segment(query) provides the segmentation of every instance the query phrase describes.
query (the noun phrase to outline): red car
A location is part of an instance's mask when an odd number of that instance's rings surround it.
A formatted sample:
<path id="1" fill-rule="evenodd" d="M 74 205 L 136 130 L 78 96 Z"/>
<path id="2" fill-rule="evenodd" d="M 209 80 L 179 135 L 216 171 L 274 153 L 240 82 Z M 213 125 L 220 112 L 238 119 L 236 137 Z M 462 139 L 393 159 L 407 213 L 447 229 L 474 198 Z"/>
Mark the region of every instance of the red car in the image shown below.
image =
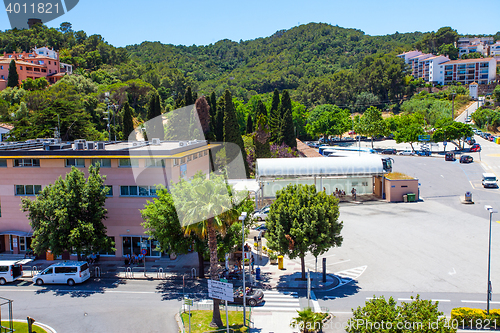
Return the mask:
<path id="1" fill-rule="evenodd" d="M 479 152 L 481 151 L 481 147 L 480 145 L 476 143 L 477 144 L 473 144 L 470 148 L 470 151 L 473 152 Z"/>

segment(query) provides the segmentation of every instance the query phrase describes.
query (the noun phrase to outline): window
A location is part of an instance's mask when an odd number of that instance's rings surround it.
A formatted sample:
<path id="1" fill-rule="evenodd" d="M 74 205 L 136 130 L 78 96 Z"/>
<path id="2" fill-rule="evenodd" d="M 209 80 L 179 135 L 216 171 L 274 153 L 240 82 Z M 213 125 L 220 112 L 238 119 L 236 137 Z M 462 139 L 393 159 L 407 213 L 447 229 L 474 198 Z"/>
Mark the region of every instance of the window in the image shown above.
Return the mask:
<path id="1" fill-rule="evenodd" d="M 14 167 L 40 167 L 40 160 L 38 159 L 15 159 L 14 162 Z"/>
<path id="2" fill-rule="evenodd" d="M 105 159 L 92 159 L 92 165 L 95 166 L 96 166 L 98 162 L 100 166 L 102 168 L 107 168 L 111 167 L 111 159 L 107 158 L 103 158 Z"/>
<path id="3" fill-rule="evenodd" d="M 138 167 L 139 165 L 139 161 L 136 159 L 120 159 L 119 162 L 119 167 Z"/>
<path id="4" fill-rule="evenodd" d="M 5 159 L 0 159 L 0 167 L 7 167 L 7 160 Z"/>
<path id="5" fill-rule="evenodd" d="M 20 66 L 20 70 L 23 70 L 23 68 L 24 67 Z"/>
<path id="6" fill-rule="evenodd" d="M 0 66 L 0 70 L 3 70 L 3 66 Z"/>
<path id="7" fill-rule="evenodd" d="M 58 274 L 68 274 L 77 273 L 77 267 L 73 266 L 74 267 L 67 267 L 61 266 L 63 267 L 55 267 L 55 273 Z"/>
<path id="8" fill-rule="evenodd" d="M 2 74 L 1 78 L 5 80 L 4 74 L 3 76 Z"/>
<path id="9" fill-rule="evenodd" d="M 15 194 L 18 195 L 36 195 L 40 193 L 42 187 L 40 186 L 42 185 L 15 185 Z"/>
<path id="10" fill-rule="evenodd" d="M 1 216 L 1 201 L 0 203 L 0 218 Z"/>
<path id="11" fill-rule="evenodd" d="M 193 156 L 193 160 L 198 158 L 198 154 L 196 153 L 191 156 Z"/>
<path id="12" fill-rule="evenodd" d="M 175 166 L 179 165 L 180 159 L 177 159 L 177 158 L 173 160 L 173 165 Z"/>
<path id="13" fill-rule="evenodd" d="M 187 163 L 186 162 L 186 158 L 184 157 L 180 159 L 180 163 L 183 164 Z"/>
<path id="14" fill-rule="evenodd" d="M 110 185 L 104 185 L 103 188 L 107 189 L 107 193 L 106 196 L 111 197 L 113 196 L 113 187 Z"/>
<path id="15" fill-rule="evenodd" d="M 199 154 L 200 159 L 203 155 L 203 153 L 201 151 Z"/>
<path id="16" fill-rule="evenodd" d="M 51 61 L 48 61 L 49 65 L 51 65 Z"/>
<path id="17" fill-rule="evenodd" d="M 146 159 L 145 162 L 145 166 L 148 167 L 164 167 L 165 165 L 164 160 L 162 159 Z"/>
<path id="18" fill-rule="evenodd" d="M 52 73 L 52 71 L 53 70 L 49 69 L 49 73 Z"/>
<path id="19" fill-rule="evenodd" d="M 204 151 L 204 156 L 208 155 L 207 154 L 207 150 Z"/>
<path id="20" fill-rule="evenodd" d="M 192 156 L 190 154 L 189 156 L 188 154 L 187 159 L 188 162 L 192 160 Z"/>
<path id="21" fill-rule="evenodd" d="M 123 196 L 156 196 L 156 187 L 154 186 L 120 186 L 120 195 Z"/>
<path id="22" fill-rule="evenodd" d="M 66 167 L 73 167 L 71 166 L 80 167 L 85 167 L 85 159 L 81 159 L 73 158 L 71 159 L 66 159 Z"/>

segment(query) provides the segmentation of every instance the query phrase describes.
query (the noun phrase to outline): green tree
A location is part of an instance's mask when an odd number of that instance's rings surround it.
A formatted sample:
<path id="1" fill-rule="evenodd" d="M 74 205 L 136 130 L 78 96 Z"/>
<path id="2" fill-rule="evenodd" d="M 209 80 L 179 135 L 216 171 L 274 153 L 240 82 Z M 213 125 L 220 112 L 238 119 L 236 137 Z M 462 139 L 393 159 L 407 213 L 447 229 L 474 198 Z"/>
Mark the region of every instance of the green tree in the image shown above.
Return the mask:
<path id="1" fill-rule="evenodd" d="M 295 329 L 299 328 L 302 333 L 317 332 L 321 332 L 323 325 L 323 321 L 327 314 L 325 313 L 319 313 L 313 312 L 311 308 L 309 306 L 303 310 L 296 310 L 298 314 L 298 317 L 293 318 L 292 322 L 291 322 L 290 326 Z"/>
<path id="2" fill-rule="evenodd" d="M 258 115 L 256 122 L 256 129 L 255 134 L 253 138 L 255 147 L 255 158 L 270 158 L 271 156 L 270 146 L 269 137 L 270 139 L 269 127 L 267 124 L 267 120 L 265 116 L 261 114 L 262 115 Z"/>
<path id="3" fill-rule="evenodd" d="M 308 123 L 306 126 L 306 130 L 312 137 L 321 136 L 336 136 L 341 135 L 350 129 L 352 129 L 352 121 L 348 110 L 339 108 L 338 106 L 327 104 L 326 104 L 315 107 L 310 113 L 308 119 Z"/>
<path id="4" fill-rule="evenodd" d="M 279 91 L 275 88 L 274 92 L 271 106 L 269 120 L 269 124 L 271 136 L 271 141 L 273 142 L 277 141 L 280 131 L 281 122 L 281 118 L 279 109 L 280 99 Z"/>
<path id="5" fill-rule="evenodd" d="M 22 198 L 22 210 L 26 213 L 33 231 L 32 247 L 35 253 L 41 254 L 50 249 L 54 255 L 59 256 L 65 251 L 75 251 L 78 255 L 101 251 L 110 251 L 113 245 L 110 238 L 106 234 L 106 228 L 103 222 L 107 217 L 107 211 L 104 207 L 108 190 L 104 185 L 105 176 L 99 175 L 99 166 L 89 166 L 89 175 L 87 180 L 83 172 L 73 167 L 63 180 L 60 176 L 54 183 L 44 187 L 35 199 Z"/>
<path id="6" fill-rule="evenodd" d="M 451 59 L 449 60 L 456 60 L 458 59 L 459 51 L 454 45 L 454 44 L 449 43 L 451 44 L 444 44 L 439 47 L 438 52 L 439 54 L 447 56 Z"/>
<path id="7" fill-rule="evenodd" d="M 435 130 L 432 136 L 434 142 L 444 141 L 444 140 L 448 141 L 457 140 L 458 144 L 456 145 L 461 148 L 467 137 L 472 137 L 474 133 L 471 126 L 468 124 L 453 121 L 449 123 L 442 127 Z M 463 141 L 461 145 L 461 140 Z"/>
<path id="8" fill-rule="evenodd" d="M 133 131 L 134 133 L 134 128 L 132 110 L 127 100 L 127 102 L 124 103 L 123 108 L 122 126 L 123 136 L 124 134 L 123 140 L 127 140 L 129 136 Z"/>
<path id="9" fill-rule="evenodd" d="M 248 114 L 247 118 L 246 127 L 246 134 L 249 134 L 253 132 L 253 123 L 251 114 Z"/>
<path id="10" fill-rule="evenodd" d="M 257 103 L 257 106 L 255 114 L 256 119 L 257 119 L 259 115 L 264 115 L 266 118 L 267 120 L 267 110 L 263 102 L 259 99 Z"/>
<path id="11" fill-rule="evenodd" d="M 237 148 L 232 146 L 226 146 L 226 158 L 230 161 L 234 160 L 241 152 L 244 161 L 246 176 L 249 177 L 249 170 L 248 165 L 246 159 L 246 152 L 245 152 L 243 140 L 240 133 L 234 106 L 232 99 L 231 93 L 226 89 L 224 97 L 225 104 L 224 111 L 224 142 L 233 143 L 238 146 L 240 151 L 237 151 Z"/>
<path id="12" fill-rule="evenodd" d="M 276 193 L 276 199 L 272 204 L 266 220 L 267 231 L 266 236 L 269 248 L 282 254 L 286 254 L 291 259 L 300 258 L 302 267 L 302 279 L 305 279 L 305 256 L 309 251 L 316 257 L 324 253 L 332 247 L 341 245 L 343 239 L 340 233 L 343 227 L 343 222 L 338 221 L 339 214 L 338 199 L 333 195 L 328 195 L 323 191 L 317 192 L 315 185 L 290 185 Z"/>
<path id="13" fill-rule="evenodd" d="M 291 148 L 296 148 L 297 146 L 296 138 L 295 133 L 294 126 L 291 109 L 287 109 L 281 123 L 279 136 L 278 139 L 278 143 L 284 143 Z"/>
<path id="14" fill-rule="evenodd" d="M 494 90 L 493 92 L 493 96 L 496 102 L 500 104 L 500 85 L 497 85 Z"/>
<path id="15" fill-rule="evenodd" d="M 212 92 L 212 93 L 208 98 L 207 100 L 209 104 L 210 108 L 209 113 L 210 111 L 210 132 L 216 137 L 215 132 L 217 117 L 217 102 L 215 92 Z"/>
<path id="16" fill-rule="evenodd" d="M 217 111 L 216 116 L 215 131 L 216 141 L 219 142 L 223 142 L 224 140 L 224 121 L 225 107 L 225 103 L 224 96 L 222 96 L 217 102 Z"/>
<path id="17" fill-rule="evenodd" d="M 165 136 L 163 128 L 163 123 L 161 115 L 161 104 L 159 95 L 155 91 L 155 93 L 150 94 L 150 97 L 148 106 L 147 121 L 148 121 L 147 125 L 148 137 L 152 139 L 153 138 L 158 138 L 162 139 Z"/>
<path id="18" fill-rule="evenodd" d="M 19 82 L 19 76 L 17 72 L 15 59 L 12 59 L 9 65 L 8 75 L 7 86 L 12 88 L 18 86 Z"/>
<path id="19" fill-rule="evenodd" d="M 447 333 L 457 332 L 457 329 L 452 326 L 438 309 L 438 302 L 433 303 L 431 300 L 422 300 L 418 294 L 416 297 L 411 297 L 412 301 L 408 302 L 403 302 L 398 306 L 396 301 L 391 297 L 387 301 L 383 296 L 379 297 L 375 297 L 365 302 L 365 307 L 359 307 L 353 311 L 353 317 L 349 319 L 346 331 L 349 333 L 367 333 L 390 332 Z"/>
<path id="20" fill-rule="evenodd" d="M 394 134 L 394 138 L 397 144 L 403 142 L 410 143 L 412 150 L 414 150 L 413 145 L 414 142 L 418 142 L 418 136 L 426 134 L 423 127 L 425 123 L 424 119 L 422 115 L 417 113 L 411 114 L 405 114 L 395 117 L 396 119 L 397 129 Z"/>
<path id="21" fill-rule="evenodd" d="M 382 117 L 381 111 L 377 107 L 370 106 L 363 114 L 360 119 L 360 126 L 358 129 L 359 133 L 366 135 L 371 137 L 371 144 L 373 149 L 373 140 L 375 136 L 379 135 L 383 135 L 387 134 L 387 130 L 386 123 Z"/>

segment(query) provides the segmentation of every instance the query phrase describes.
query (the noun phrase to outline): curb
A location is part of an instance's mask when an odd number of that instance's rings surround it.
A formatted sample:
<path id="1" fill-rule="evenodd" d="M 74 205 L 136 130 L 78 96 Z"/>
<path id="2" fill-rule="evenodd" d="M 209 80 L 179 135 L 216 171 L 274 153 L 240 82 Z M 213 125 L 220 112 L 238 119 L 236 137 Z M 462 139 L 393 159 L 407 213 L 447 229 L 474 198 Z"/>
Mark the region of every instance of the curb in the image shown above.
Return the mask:
<path id="1" fill-rule="evenodd" d="M 56 330 L 49 326 L 45 324 L 38 322 L 35 321 L 35 324 L 46 330 L 47 332 L 52 333 L 57 333 Z M 13 319 L 14 322 L 20 322 L 25 323 L 26 321 L 27 320 L 23 320 Z"/>

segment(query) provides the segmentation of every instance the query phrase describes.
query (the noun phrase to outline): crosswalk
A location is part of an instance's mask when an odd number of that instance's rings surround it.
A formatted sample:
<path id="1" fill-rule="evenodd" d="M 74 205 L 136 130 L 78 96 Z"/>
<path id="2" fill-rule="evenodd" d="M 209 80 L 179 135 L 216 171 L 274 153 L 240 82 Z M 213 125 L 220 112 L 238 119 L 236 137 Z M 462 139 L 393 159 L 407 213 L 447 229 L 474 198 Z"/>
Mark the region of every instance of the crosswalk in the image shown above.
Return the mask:
<path id="1" fill-rule="evenodd" d="M 334 274 L 338 276 L 342 279 L 352 279 L 352 280 L 356 279 L 366 270 L 367 266 L 365 265 L 366 266 L 362 266 L 345 270 L 338 272 L 337 272 Z"/>
<path id="2" fill-rule="evenodd" d="M 257 312 L 267 312 L 271 311 L 288 312 L 294 312 L 301 309 L 298 296 L 296 292 L 290 292 L 268 291 L 264 291 L 264 305 L 260 306 L 254 307 L 252 311 Z"/>

